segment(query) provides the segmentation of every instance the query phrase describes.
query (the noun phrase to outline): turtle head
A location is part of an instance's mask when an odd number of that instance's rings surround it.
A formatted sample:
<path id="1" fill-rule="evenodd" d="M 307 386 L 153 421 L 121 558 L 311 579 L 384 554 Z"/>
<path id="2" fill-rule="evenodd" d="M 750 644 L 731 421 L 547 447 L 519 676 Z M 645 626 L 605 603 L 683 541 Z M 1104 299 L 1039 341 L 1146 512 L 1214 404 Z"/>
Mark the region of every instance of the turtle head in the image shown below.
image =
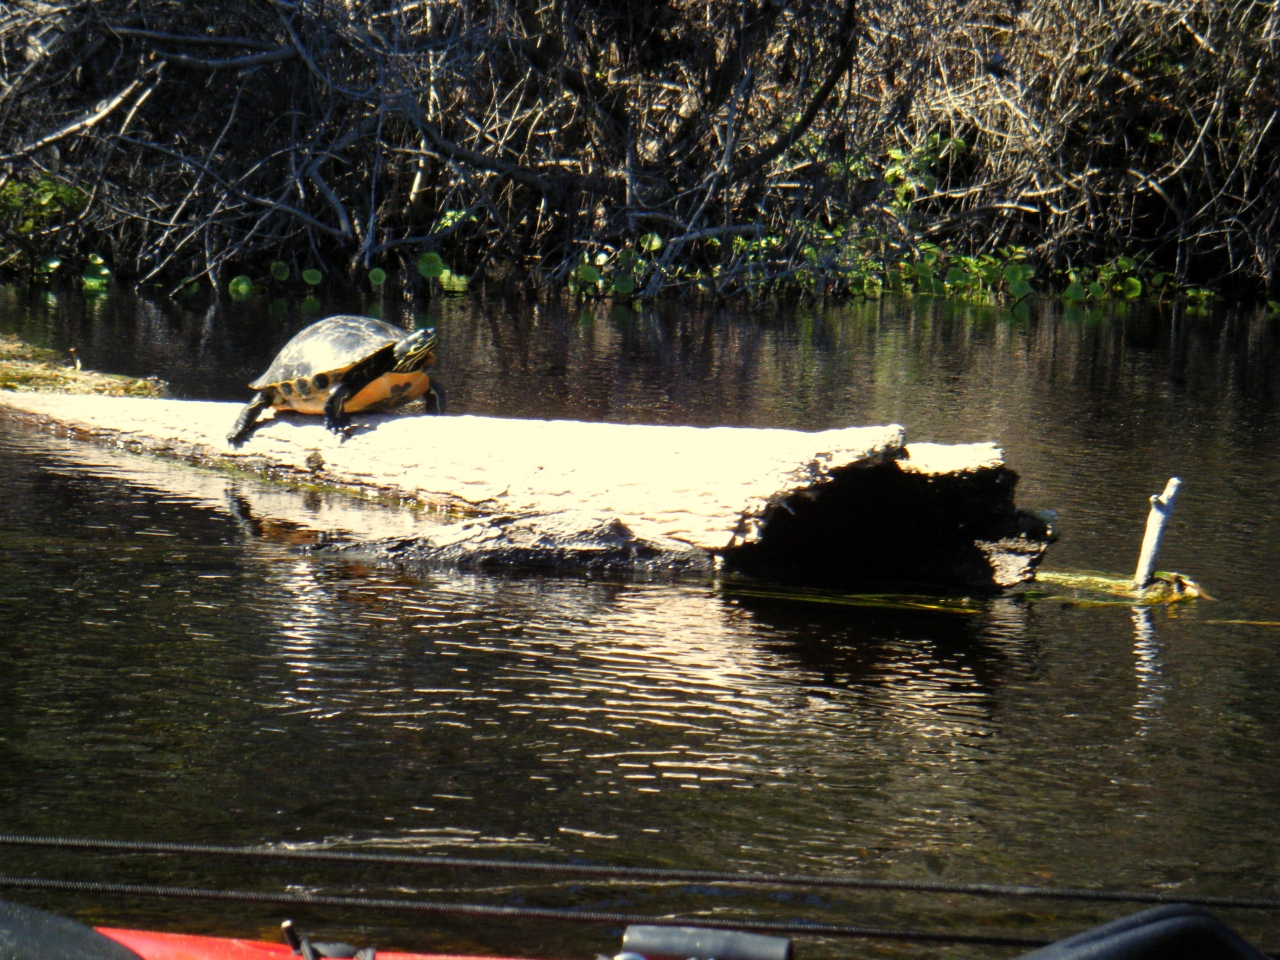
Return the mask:
<path id="1" fill-rule="evenodd" d="M 432 351 L 437 341 L 435 328 L 424 328 L 416 330 L 408 336 L 396 343 L 394 350 L 396 364 L 395 369 L 399 372 L 411 372 L 429 364 L 433 358 Z"/>

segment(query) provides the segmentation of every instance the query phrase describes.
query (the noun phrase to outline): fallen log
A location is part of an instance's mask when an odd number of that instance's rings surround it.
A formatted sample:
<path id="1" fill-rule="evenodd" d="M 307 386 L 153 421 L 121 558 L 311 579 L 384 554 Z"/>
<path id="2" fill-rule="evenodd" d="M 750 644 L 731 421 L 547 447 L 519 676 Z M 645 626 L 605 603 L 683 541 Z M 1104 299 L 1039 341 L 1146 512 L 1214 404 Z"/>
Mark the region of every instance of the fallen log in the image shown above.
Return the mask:
<path id="1" fill-rule="evenodd" d="M 210 467 L 251 471 L 268 480 L 345 491 L 429 508 L 387 535 L 337 516 L 292 518 L 280 498 L 241 497 L 248 520 L 319 524 L 323 548 L 353 551 L 386 559 L 467 566 L 695 572 L 726 570 L 806 582 L 847 586 L 894 583 L 995 590 L 1030 580 L 1050 538 L 1042 520 L 1014 506 L 1015 476 L 994 444 L 905 446 L 903 428 L 896 425 L 803 432 L 793 430 L 630 425 L 457 416 L 358 415 L 345 438 L 328 432 L 319 418 L 284 414 L 267 421 L 241 449 L 223 440 L 239 404 L 0 392 L 0 411 L 8 421 L 26 421 L 64 435 Z"/>

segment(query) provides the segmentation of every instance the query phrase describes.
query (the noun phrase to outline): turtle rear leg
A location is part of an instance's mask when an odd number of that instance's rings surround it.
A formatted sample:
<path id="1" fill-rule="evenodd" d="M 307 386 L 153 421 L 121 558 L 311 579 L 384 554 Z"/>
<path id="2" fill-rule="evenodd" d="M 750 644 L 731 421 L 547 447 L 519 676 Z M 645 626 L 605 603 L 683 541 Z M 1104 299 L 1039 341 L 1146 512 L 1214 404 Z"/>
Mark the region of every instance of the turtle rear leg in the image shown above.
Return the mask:
<path id="1" fill-rule="evenodd" d="M 429 414 L 441 415 L 445 413 L 447 399 L 445 390 L 438 380 L 432 378 L 429 388 L 423 397 L 425 412 Z"/>
<path id="2" fill-rule="evenodd" d="M 228 443 L 238 448 L 246 441 L 256 428 L 259 415 L 272 405 L 272 395 L 266 391 L 259 391 L 242 410 L 238 416 L 232 431 L 227 436 Z"/>
<path id="3" fill-rule="evenodd" d="M 345 381 L 334 385 L 330 390 L 324 406 L 325 426 L 331 431 L 337 434 L 342 434 L 345 428 L 350 422 L 350 417 L 346 413 L 344 409 L 345 402 L 359 392 L 360 387 L 350 382 Z"/>

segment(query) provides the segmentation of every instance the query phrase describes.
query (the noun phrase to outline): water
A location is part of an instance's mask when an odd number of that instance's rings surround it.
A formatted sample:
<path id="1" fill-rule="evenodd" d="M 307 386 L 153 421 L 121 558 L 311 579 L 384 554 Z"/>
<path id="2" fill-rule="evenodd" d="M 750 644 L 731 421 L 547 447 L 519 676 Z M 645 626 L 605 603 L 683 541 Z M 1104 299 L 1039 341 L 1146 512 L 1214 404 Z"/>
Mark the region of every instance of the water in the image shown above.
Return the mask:
<path id="1" fill-rule="evenodd" d="M 852 872 L 875 877 L 1065 884 L 1279 897 L 1280 687 L 1280 323 L 1251 314 L 1204 317 L 1131 307 L 1065 318 L 1050 308 L 1024 319 L 952 304 L 875 304 L 820 311 L 634 313 L 448 301 L 422 311 L 442 331 L 439 371 L 456 412 L 648 422 L 813 427 L 901 421 L 913 440 L 999 440 L 1022 477 L 1018 502 L 1060 511 L 1048 567 L 1131 572 L 1149 496 L 1173 473 L 1185 480 L 1161 565 L 1196 577 L 1221 601 L 1146 611 L 1011 598 L 982 601 L 973 614 L 902 613 L 814 602 L 798 592 L 755 597 L 730 585 L 399 572 L 306 553 L 307 530 L 283 525 L 248 526 L 225 505 L 245 481 L 133 458 L 0 424 L 0 831 L 203 842 L 330 841 L 368 848 L 717 869 Z M 596 884 L 476 873 L 128 858 L 2 849 L 2 873 L 599 908 L 1065 935 L 1126 908 L 931 896 Z M 0 288 L 0 329 L 61 349 L 75 344 L 90 366 L 169 379 L 179 396 L 235 398 L 302 320 L 253 305 L 185 311 L 123 298 L 48 300 Z M 15 892 L 12 897 L 100 922 L 268 937 L 287 911 L 305 930 L 384 946 L 579 958 L 615 950 L 617 931 L 543 923 L 503 923 Z M 844 942 L 802 944 L 803 956 L 990 956 L 1017 952 Z M 1280 945 L 1276 915 L 1236 910 L 1227 917 L 1263 945 Z"/>

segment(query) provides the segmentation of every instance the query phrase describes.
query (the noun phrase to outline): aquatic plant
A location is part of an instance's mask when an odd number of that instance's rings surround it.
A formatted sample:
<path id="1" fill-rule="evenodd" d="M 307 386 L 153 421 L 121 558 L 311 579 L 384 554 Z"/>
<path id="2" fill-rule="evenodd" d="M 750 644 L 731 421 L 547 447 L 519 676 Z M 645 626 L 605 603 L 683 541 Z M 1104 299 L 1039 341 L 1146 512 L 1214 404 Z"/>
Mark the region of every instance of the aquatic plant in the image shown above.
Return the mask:
<path id="1" fill-rule="evenodd" d="M 155 378 L 141 379 L 83 369 L 78 359 L 71 359 L 57 351 L 36 347 L 12 335 L 0 335 L 0 389 L 22 392 L 92 393 L 112 396 L 161 397 L 167 395 L 167 383 Z"/>
<path id="2" fill-rule="evenodd" d="M 107 267 L 103 258 L 97 254 L 90 254 L 82 275 L 82 286 L 87 291 L 104 291 L 111 276 L 111 269 Z"/>
<path id="3" fill-rule="evenodd" d="M 228 293 L 233 299 L 242 300 L 249 298 L 252 294 L 254 289 L 254 285 L 250 277 L 243 275 L 239 275 L 231 280 L 227 286 Z"/>
<path id="4" fill-rule="evenodd" d="M 439 278 L 445 269 L 442 258 L 436 252 L 428 252 L 421 255 L 417 262 L 417 270 L 425 279 Z"/>

